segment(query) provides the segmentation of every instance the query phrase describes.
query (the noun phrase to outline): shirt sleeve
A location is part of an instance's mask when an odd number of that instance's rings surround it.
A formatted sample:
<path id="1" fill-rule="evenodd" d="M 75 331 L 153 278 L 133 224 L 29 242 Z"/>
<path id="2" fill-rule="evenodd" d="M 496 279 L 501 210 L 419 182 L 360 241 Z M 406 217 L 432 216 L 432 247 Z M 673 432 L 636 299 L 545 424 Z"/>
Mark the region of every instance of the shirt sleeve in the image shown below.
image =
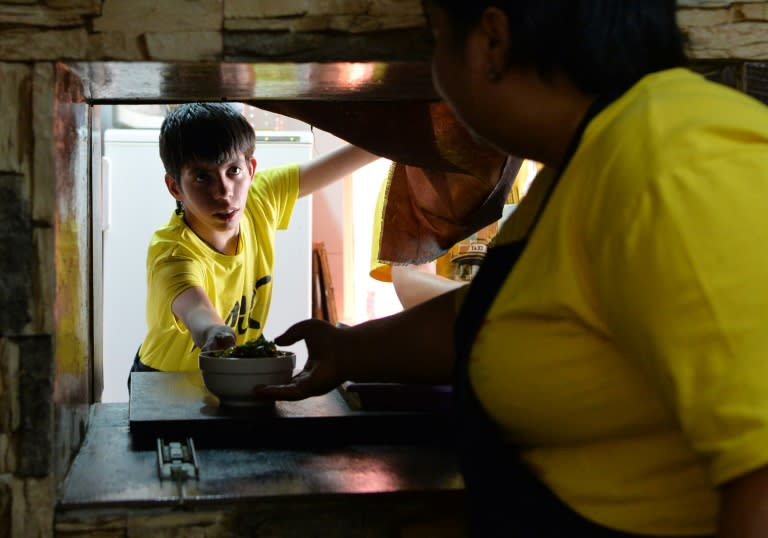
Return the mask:
<path id="1" fill-rule="evenodd" d="M 274 222 L 277 229 L 286 229 L 289 224 L 293 209 L 297 200 L 299 191 L 300 168 L 299 164 L 289 164 L 269 168 L 256 172 L 249 194 L 248 204 L 263 215 L 269 222 Z"/>
<path id="2" fill-rule="evenodd" d="M 156 315 L 161 315 L 163 311 L 167 311 L 179 330 L 185 332 L 186 328 L 179 321 L 173 312 L 172 307 L 173 302 L 178 295 L 189 288 L 198 286 L 204 288 L 205 278 L 201 264 L 191 257 L 176 253 L 158 259 L 151 273 L 149 281 L 150 291 L 148 295 L 156 303 L 147 311 Z"/>

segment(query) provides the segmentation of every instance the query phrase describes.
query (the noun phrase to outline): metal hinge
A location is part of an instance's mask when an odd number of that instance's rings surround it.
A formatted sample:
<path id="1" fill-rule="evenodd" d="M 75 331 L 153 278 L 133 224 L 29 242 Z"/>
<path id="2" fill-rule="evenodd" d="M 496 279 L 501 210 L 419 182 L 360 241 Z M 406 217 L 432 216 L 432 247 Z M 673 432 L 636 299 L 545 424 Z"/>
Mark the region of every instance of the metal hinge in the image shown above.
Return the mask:
<path id="1" fill-rule="evenodd" d="M 192 438 L 187 438 L 183 441 L 165 441 L 161 438 L 157 438 L 157 447 L 158 474 L 161 481 L 166 480 L 174 480 L 177 485 L 179 505 L 184 505 L 184 481 L 191 479 L 197 480 L 199 476 L 199 466 L 193 440 Z"/>

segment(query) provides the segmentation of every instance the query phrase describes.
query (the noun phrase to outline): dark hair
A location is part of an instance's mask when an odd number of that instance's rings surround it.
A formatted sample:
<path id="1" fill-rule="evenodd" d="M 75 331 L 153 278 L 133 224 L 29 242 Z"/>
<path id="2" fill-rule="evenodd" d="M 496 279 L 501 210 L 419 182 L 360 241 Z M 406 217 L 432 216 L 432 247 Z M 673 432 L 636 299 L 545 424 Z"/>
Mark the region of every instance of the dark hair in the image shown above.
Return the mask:
<path id="1" fill-rule="evenodd" d="M 685 39 L 676 22 L 676 0 L 426 0 L 445 12 L 451 20 L 453 30 L 460 39 L 464 39 L 486 8 L 494 6 L 508 15 L 511 43 L 507 64 L 534 67 L 544 78 L 560 69 L 584 92 L 590 94 L 603 94 L 626 90 L 644 76 L 650 73 L 686 64 Z"/>
<path id="2" fill-rule="evenodd" d="M 225 103 L 186 103 L 174 107 L 165 118 L 162 124 L 159 137 L 160 155 L 166 171 L 170 175 L 178 182 L 180 178 L 182 167 L 196 161 L 220 163 L 241 152 L 247 158 L 251 157 L 255 149 L 255 133 L 247 119 L 232 106 Z"/>

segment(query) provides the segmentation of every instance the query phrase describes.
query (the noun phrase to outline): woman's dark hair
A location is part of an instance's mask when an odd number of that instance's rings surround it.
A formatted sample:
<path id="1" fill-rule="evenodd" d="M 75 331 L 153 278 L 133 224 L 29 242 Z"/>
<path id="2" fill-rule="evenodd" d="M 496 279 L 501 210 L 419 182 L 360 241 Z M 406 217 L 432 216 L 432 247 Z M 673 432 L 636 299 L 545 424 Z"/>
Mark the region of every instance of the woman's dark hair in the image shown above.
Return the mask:
<path id="1" fill-rule="evenodd" d="M 455 34 L 463 40 L 486 8 L 494 6 L 505 12 L 509 20 L 511 44 L 507 64 L 535 67 L 544 78 L 560 69 L 584 92 L 590 94 L 603 94 L 626 90 L 646 74 L 686 64 L 685 39 L 676 22 L 676 0 L 427 0 L 448 14 Z"/>
<path id="2" fill-rule="evenodd" d="M 255 149 L 255 133 L 247 119 L 232 106 L 225 103 L 186 103 L 174 107 L 165 118 L 161 127 L 159 141 L 161 159 L 167 172 L 179 183 L 182 167 L 195 161 L 220 163 L 241 152 L 247 158 L 251 157 Z"/>

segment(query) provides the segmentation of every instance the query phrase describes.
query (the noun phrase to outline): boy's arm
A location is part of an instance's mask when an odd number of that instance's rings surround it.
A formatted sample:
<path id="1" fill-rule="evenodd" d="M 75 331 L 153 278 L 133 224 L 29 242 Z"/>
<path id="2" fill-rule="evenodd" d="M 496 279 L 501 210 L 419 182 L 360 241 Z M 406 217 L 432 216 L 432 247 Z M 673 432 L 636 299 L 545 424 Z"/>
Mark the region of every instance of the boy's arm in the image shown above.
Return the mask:
<path id="1" fill-rule="evenodd" d="M 300 165 L 299 197 L 305 196 L 323 188 L 333 182 L 376 160 L 378 156 L 352 145 L 345 145 L 327 154 Z"/>
<path id="2" fill-rule="evenodd" d="M 409 308 L 422 303 L 432 298 L 465 285 L 466 282 L 457 281 L 435 274 L 434 261 L 429 264 L 415 265 L 392 265 L 391 270 L 392 282 L 399 300 L 404 308 Z"/>
<path id="3" fill-rule="evenodd" d="M 227 326 L 215 310 L 203 288 L 198 286 L 189 288 L 180 293 L 174 300 L 172 304 L 172 309 L 174 313 L 184 324 L 190 332 L 194 343 L 202 350 L 213 350 L 224 349 L 234 346 L 236 341 L 234 332 L 231 327 Z"/>

